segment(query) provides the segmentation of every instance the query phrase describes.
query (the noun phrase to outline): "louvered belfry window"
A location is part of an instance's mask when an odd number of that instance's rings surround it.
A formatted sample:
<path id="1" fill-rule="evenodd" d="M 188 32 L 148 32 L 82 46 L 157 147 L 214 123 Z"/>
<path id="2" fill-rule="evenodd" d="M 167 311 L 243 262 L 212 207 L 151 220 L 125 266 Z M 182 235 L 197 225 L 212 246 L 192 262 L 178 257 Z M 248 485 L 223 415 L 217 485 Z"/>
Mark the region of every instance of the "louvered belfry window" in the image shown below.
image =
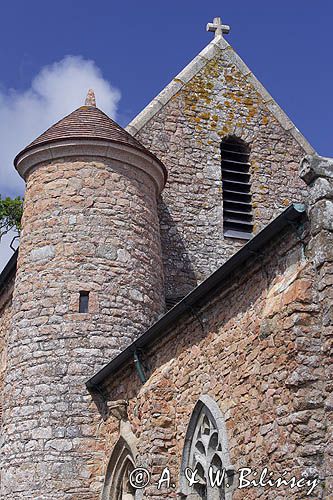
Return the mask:
<path id="1" fill-rule="evenodd" d="M 245 239 L 251 239 L 253 228 L 253 219 L 251 197 L 251 193 L 250 164 L 249 160 L 250 156 L 250 149 L 244 141 L 235 137 L 227 137 L 222 141 L 221 146 L 222 187 L 223 195 L 223 230 L 224 236 Z"/>

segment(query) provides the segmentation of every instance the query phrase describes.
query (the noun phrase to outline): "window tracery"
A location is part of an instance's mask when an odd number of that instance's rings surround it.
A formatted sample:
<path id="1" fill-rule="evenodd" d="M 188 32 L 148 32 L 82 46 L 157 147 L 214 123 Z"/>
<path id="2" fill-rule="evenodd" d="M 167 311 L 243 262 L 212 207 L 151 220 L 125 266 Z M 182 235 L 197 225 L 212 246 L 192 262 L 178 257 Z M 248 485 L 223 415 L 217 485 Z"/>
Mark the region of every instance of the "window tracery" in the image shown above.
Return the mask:
<path id="1" fill-rule="evenodd" d="M 135 500 L 135 488 L 130 483 L 130 475 L 135 467 L 134 457 L 130 447 L 123 437 L 120 437 L 112 453 L 108 467 L 103 491 L 102 500 Z"/>
<path id="2" fill-rule="evenodd" d="M 123 462 L 120 466 L 118 472 L 114 478 L 114 483 L 111 488 L 111 492 L 109 500 L 135 500 L 135 490 L 130 483 L 129 479 L 130 475 L 134 468 L 134 463 L 129 455 L 124 457 L 123 458 Z"/>
<path id="3" fill-rule="evenodd" d="M 232 483 L 230 476 L 231 466 L 227 446 L 226 432 L 223 418 L 215 402 L 208 396 L 202 396 L 198 402 L 194 410 L 189 424 L 184 447 L 182 465 L 182 472 L 180 484 L 181 492 L 186 500 L 227 500 L 231 499 L 231 489 L 227 488 L 226 483 Z M 196 471 L 196 483 L 190 488 L 185 473 L 185 467 L 189 467 L 192 471 Z M 213 484 L 219 477 L 219 484 Z"/>

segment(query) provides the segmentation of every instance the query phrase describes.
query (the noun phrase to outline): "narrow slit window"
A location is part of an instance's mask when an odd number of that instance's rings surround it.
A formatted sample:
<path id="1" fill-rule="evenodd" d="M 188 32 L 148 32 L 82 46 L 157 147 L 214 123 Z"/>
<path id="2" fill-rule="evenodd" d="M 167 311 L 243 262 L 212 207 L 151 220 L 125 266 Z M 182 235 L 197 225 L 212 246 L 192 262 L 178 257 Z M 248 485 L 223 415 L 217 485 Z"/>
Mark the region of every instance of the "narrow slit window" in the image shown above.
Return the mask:
<path id="1" fill-rule="evenodd" d="M 243 239 L 250 239 L 253 231 L 253 220 L 250 171 L 250 149 L 244 141 L 235 137 L 227 137 L 221 143 L 221 158 L 222 180 L 223 202 L 223 230 L 224 236 Z"/>
<path id="2" fill-rule="evenodd" d="M 86 313 L 88 312 L 89 304 L 89 292 L 87 291 L 80 291 L 79 302 L 79 312 L 82 313 Z"/>

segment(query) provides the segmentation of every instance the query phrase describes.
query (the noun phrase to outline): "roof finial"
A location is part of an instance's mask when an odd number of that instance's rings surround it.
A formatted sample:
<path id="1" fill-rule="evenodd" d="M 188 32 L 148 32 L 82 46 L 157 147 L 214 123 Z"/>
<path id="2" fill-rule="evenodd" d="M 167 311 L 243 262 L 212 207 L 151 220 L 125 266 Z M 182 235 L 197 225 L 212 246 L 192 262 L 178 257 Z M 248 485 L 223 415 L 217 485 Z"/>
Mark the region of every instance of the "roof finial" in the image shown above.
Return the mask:
<path id="1" fill-rule="evenodd" d="M 96 107 L 96 100 L 94 91 L 91 89 L 89 89 L 85 100 L 85 105 L 87 106 L 91 106 Z"/>
<path id="2" fill-rule="evenodd" d="M 215 17 L 213 21 L 213 23 L 208 23 L 205 30 L 216 33 L 215 34 L 215 38 L 222 36 L 224 35 L 222 34 L 228 34 L 230 31 L 230 26 L 226 25 L 223 25 L 220 17 Z"/>

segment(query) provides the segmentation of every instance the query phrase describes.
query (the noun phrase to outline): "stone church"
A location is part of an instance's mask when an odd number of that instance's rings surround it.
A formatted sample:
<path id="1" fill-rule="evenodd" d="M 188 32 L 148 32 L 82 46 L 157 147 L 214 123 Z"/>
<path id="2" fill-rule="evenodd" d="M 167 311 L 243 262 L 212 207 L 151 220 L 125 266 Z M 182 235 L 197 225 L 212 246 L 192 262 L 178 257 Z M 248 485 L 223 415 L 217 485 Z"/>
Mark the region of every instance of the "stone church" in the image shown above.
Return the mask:
<path id="1" fill-rule="evenodd" d="M 96 107 L 94 93 L 89 91 L 85 104 L 52 126 L 15 157 L 15 167 L 26 183 L 20 246 L 0 275 L 1 500 L 19 500 L 258 499 L 332 498 L 332 366 L 330 362 L 333 316 L 333 160 L 319 156 L 224 38 L 229 29 L 217 18 L 207 26 L 215 37 L 124 130 Z"/>

